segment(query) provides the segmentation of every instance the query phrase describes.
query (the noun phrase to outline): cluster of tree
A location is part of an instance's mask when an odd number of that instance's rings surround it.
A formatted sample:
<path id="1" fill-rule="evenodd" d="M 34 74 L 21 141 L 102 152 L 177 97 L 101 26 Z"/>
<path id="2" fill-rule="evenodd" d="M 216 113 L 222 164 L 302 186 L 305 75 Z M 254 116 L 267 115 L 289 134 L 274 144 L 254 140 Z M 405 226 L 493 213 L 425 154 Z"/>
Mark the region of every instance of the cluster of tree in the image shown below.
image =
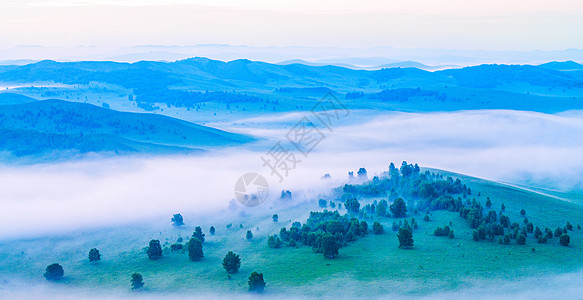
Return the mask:
<path id="1" fill-rule="evenodd" d="M 156 103 L 163 103 L 168 106 L 192 108 L 200 105 L 205 102 L 234 103 L 253 103 L 262 102 L 261 98 L 244 94 L 232 92 L 214 91 L 207 91 L 203 92 L 176 90 L 177 89 L 141 87 L 143 88 L 134 89 L 135 98 L 136 102 L 152 105 Z"/>
<path id="2" fill-rule="evenodd" d="M 405 88 L 389 89 L 383 90 L 379 92 L 373 93 L 353 92 L 347 93 L 345 96 L 346 99 L 357 99 L 361 98 L 376 99 L 380 100 L 384 102 L 405 102 L 412 98 L 427 98 L 434 99 L 440 101 L 444 101 L 447 99 L 447 95 L 444 93 L 440 93 L 436 91 L 428 90 L 423 90 L 419 88 Z"/>
<path id="3" fill-rule="evenodd" d="M 448 227 L 447 225 L 442 228 L 443 227 L 437 227 L 434 231 L 434 235 L 437 236 L 447 236 L 451 238 L 454 238 L 455 236 L 453 230 L 451 230 L 449 226 Z"/>
<path id="4" fill-rule="evenodd" d="M 285 227 L 281 228 L 279 236 L 270 236 L 268 239 L 268 245 L 274 248 L 282 242 L 286 242 L 291 246 L 295 246 L 298 242 L 311 247 L 315 253 L 321 253 L 328 258 L 332 258 L 338 255 L 338 249 L 348 243 L 356 240 L 360 236 L 365 236 L 368 232 L 368 224 L 364 221 L 360 221 L 356 218 L 351 218 L 347 215 L 342 216 L 336 211 L 330 211 L 326 210 L 322 212 L 311 212 L 309 217 L 305 224 L 298 222 L 293 223 L 289 230 Z"/>

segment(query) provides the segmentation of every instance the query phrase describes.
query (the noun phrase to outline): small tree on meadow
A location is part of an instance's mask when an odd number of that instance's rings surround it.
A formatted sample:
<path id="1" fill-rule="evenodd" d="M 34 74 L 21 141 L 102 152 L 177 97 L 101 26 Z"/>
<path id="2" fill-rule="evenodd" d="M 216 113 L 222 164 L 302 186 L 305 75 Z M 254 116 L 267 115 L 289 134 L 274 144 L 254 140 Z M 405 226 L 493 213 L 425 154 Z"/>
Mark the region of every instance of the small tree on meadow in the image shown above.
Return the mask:
<path id="1" fill-rule="evenodd" d="M 161 245 L 159 240 L 152 240 L 149 242 L 149 246 L 147 250 L 147 254 L 150 260 L 156 260 L 161 258 L 162 256 L 162 250 Z"/>
<path id="2" fill-rule="evenodd" d="M 263 277 L 263 273 L 252 272 L 248 280 L 249 290 L 249 291 L 256 292 L 262 292 L 264 289 L 266 284 Z"/>
<path id="3" fill-rule="evenodd" d="M 373 224 L 372 229 L 373 227 L 373 233 L 378 235 L 384 233 L 384 229 L 382 225 L 377 221 L 376 220 Z"/>
<path id="4" fill-rule="evenodd" d="M 60 279 L 64 276 L 64 271 L 63 267 L 59 264 L 57 262 L 46 267 L 45 273 L 43 275 L 47 281 L 56 281 Z"/>
<path id="5" fill-rule="evenodd" d="M 135 290 L 142 288 L 144 286 L 143 277 L 141 274 L 137 273 L 133 273 L 131 277 L 131 287 L 134 291 Z"/>
<path id="6" fill-rule="evenodd" d="M 88 257 L 90 262 L 96 262 L 100 260 L 101 256 L 99 250 L 95 248 L 92 248 L 89 252 Z"/>
<path id="7" fill-rule="evenodd" d="M 273 222 L 278 222 L 278 218 L 279 218 L 278 214 L 274 214 L 272 217 Z"/>
<path id="8" fill-rule="evenodd" d="M 413 247 L 414 242 L 412 232 L 410 227 L 400 227 L 397 235 L 399 242 L 399 248 L 407 249 Z"/>
<path id="9" fill-rule="evenodd" d="M 213 226 L 212 225 L 209 229 L 210 234 L 213 235 L 215 234 L 215 227 Z"/>
<path id="10" fill-rule="evenodd" d="M 246 239 L 248 240 L 252 240 L 253 236 L 252 232 L 250 231 L 252 230 L 248 230 L 246 234 Z"/>
<path id="11" fill-rule="evenodd" d="M 174 214 L 172 218 L 171 219 L 171 223 L 172 221 L 173 225 L 177 227 L 182 226 L 184 225 L 183 218 L 181 214 Z"/>
<path id="12" fill-rule="evenodd" d="M 570 236 L 567 234 L 565 233 L 560 236 L 560 244 L 563 246 L 568 246 L 570 243 Z"/>
<path id="13" fill-rule="evenodd" d="M 203 250 L 203 245 L 201 241 L 197 238 L 192 237 L 194 238 L 191 238 L 188 244 L 188 248 L 189 258 L 192 261 L 197 261 L 203 258 L 204 257 Z"/>
<path id="14" fill-rule="evenodd" d="M 240 267 L 241 261 L 239 255 L 238 255 L 231 251 L 229 251 L 223 260 L 223 266 L 228 273 L 232 274 L 237 273 Z"/>
<path id="15" fill-rule="evenodd" d="M 526 237 L 522 234 L 518 234 L 516 238 L 516 240 L 517 244 L 522 245 L 524 245 L 526 241 Z"/>

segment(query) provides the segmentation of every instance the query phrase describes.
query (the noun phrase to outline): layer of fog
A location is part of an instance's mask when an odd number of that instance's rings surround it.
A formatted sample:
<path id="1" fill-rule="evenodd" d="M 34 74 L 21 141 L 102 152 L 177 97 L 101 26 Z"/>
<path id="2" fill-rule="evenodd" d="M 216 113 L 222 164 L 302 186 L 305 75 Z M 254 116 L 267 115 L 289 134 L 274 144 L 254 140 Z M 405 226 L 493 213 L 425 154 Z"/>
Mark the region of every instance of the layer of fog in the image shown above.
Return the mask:
<path id="1" fill-rule="evenodd" d="M 307 157 L 295 151 L 296 158 L 301 160 L 282 182 L 264 166 L 261 157 L 278 141 L 293 151 L 293 147 L 284 137 L 289 129 L 273 129 L 268 123 L 278 122 L 278 118 L 253 119 L 254 128 L 240 126 L 246 121 L 238 122 L 239 130 L 259 135 L 267 139 L 252 147 L 232 148 L 206 155 L 151 158 L 112 158 L 26 166 L 0 166 L 0 229 L 0 239 L 6 238 L 29 237 L 90 227 L 113 226 L 143 220 L 167 220 L 171 214 L 178 212 L 211 215 L 226 210 L 234 196 L 233 190 L 236 179 L 248 172 L 260 172 L 269 180 L 270 196 L 266 207 L 279 204 L 275 200 L 282 189 L 293 190 L 296 200 L 310 199 L 345 181 L 349 172 L 365 166 L 371 176 L 385 171 L 391 161 L 398 164 L 404 160 L 423 166 L 449 170 L 489 179 L 561 189 L 580 189 L 583 175 L 583 119 L 580 113 L 557 115 L 511 111 L 471 111 L 464 112 L 420 114 L 398 113 L 370 115 L 368 122 L 358 125 L 349 119 L 363 120 L 363 115 L 355 111 L 331 131 L 323 130 L 326 137 Z M 290 124 L 295 121 L 285 114 L 281 119 Z M 332 176 L 331 180 L 320 180 L 326 172 Z M 351 126 L 341 126 L 346 120 Z"/>

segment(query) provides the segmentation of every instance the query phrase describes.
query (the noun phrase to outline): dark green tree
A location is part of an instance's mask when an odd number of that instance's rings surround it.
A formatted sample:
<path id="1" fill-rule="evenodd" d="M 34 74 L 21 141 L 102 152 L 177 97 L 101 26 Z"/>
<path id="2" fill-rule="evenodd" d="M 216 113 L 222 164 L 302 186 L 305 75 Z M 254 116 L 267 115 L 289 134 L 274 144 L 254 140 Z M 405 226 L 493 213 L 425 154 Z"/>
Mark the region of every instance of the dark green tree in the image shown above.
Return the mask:
<path id="1" fill-rule="evenodd" d="M 237 273 L 240 267 L 241 261 L 239 255 L 236 254 L 231 251 L 229 251 L 223 260 L 223 266 L 228 273 L 232 274 Z"/>
<path id="2" fill-rule="evenodd" d="M 173 225 L 177 227 L 182 226 L 184 225 L 183 218 L 181 214 L 174 214 L 172 218 L 171 219 L 171 223 L 172 221 Z"/>
<path id="3" fill-rule="evenodd" d="M 516 240 L 517 244 L 522 245 L 524 245 L 526 241 L 526 237 L 522 234 L 518 234 L 516 238 Z"/>
<path id="4" fill-rule="evenodd" d="M 96 262 L 100 260 L 101 256 L 99 250 L 95 248 L 92 248 L 89 252 L 89 253 L 88 257 L 90 262 Z"/>
<path id="5" fill-rule="evenodd" d="M 42 275 L 49 281 L 56 281 L 60 279 L 64 276 L 64 271 L 63 267 L 59 264 L 55 263 L 47 266 L 44 274 Z"/>
<path id="6" fill-rule="evenodd" d="M 278 236 L 274 235 L 272 236 L 268 236 L 268 247 L 273 248 L 280 248 L 282 243 L 281 239 Z"/>
<path id="7" fill-rule="evenodd" d="M 215 227 L 213 226 L 212 225 L 209 229 L 210 234 L 213 235 L 215 234 Z"/>
<path id="8" fill-rule="evenodd" d="M 194 238 L 191 238 L 188 244 L 188 249 L 189 259 L 192 261 L 197 261 L 203 258 L 204 257 L 203 250 L 203 243 L 197 238 L 192 237 Z"/>
<path id="9" fill-rule="evenodd" d="M 407 209 L 405 201 L 401 198 L 397 198 L 390 206 L 390 210 L 394 217 L 397 218 L 402 218 L 406 216 Z"/>
<path id="10" fill-rule="evenodd" d="M 384 217 L 387 216 L 388 202 L 385 200 L 381 200 L 378 204 L 376 208 L 376 212 L 378 216 Z"/>
<path id="11" fill-rule="evenodd" d="M 152 240 L 149 242 L 149 246 L 147 250 L 147 254 L 150 260 L 156 260 L 161 258 L 162 256 L 162 250 L 161 245 L 159 240 Z"/>
<path id="12" fill-rule="evenodd" d="M 248 240 L 252 240 L 253 236 L 252 232 L 250 231 L 252 230 L 248 230 L 246 234 L 246 239 Z"/>
<path id="13" fill-rule="evenodd" d="M 412 232 L 410 227 L 401 227 L 397 235 L 399 242 L 399 248 L 407 249 L 413 247 L 414 242 Z"/>
<path id="14" fill-rule="evenodd" d="M 486 203 L 485 203 L 487 208 L 490 209 L 492 205 L 492 203 L 489 197 L 487 197 Z"/>
<path id="15" fill-rule="evenodd" d="M 526 215 L 526 211 L 523 209 L 521 209 L 520 213 L 523 217 L 524 216 Z"/>
<path id="16" fill-rule="evenodd" d="M 378 235 L 384 233 L 384 229 L 382 225 L 377 221 L 375 221 L 372 226 L 373 230 L 373 233 Z"/>
<path id="17" fill-rule="evenodd" d="M 278 214 L 274 214 L 272 217 L 273 222 L 278 222 L 278 218 L 279 218 Z"/>
<path id="18" fill-rule="evenodd" d="M 199 226 L 197 226 L 196 228 L 195 226 L 195 230 L 193 234 L 193 238 L 197 238 L 202 242 L 204 243 L 205 239 L 205 235 L 202 231 L 201 227 Z"/>
<path id="19" fill-rule="evenodd" d="M 262 292 L 264 289 L 266 284 L 263 277 L 263 273 L 252 272 L 248 280 L 249 290 L 249 291 L 256 292 Z"/>
<path id="20" fill-rule="evenodd" d="M 143 277 L 141 274 L 137 273 L 133 273 L 131 277 L 131 287 L 134 291 L 135 290 L 142 288 L 144 286 Z"/>
<path id="21" fill-rule="evenodd" d="M 570 243 L 570 236 L 567 234 L 565 233 L 560 236 L 560 244 L 563 246 L 568 246 Z"/>
<path id="22" fill-rule="evenodd" d="M 360 205 L 359 201 L 355 198 L 350 198 L 352 199 L 347 199 L 345 202 L 345 206 L 348 211 L 352 213 L 358 213 L 360 210 Z"/>
<path id="23" fill-rule="evenodd" d="M 324 257 L 331 259 L 337 256 L 338 252 L 339 246 L 335 237 L 329 234 L 326 234 L 322 239 L 322 240 L 321 244 Z"/>

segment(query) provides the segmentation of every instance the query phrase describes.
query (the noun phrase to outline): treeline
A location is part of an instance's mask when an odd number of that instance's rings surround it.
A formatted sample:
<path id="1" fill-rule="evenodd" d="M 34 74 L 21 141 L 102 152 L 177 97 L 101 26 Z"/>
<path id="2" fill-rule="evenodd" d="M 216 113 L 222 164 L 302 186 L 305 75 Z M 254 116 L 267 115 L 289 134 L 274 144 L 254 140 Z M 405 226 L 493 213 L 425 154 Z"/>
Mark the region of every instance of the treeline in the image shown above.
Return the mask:
<path id="1" fill-rule="evenodd" d="M 445 101 L 447 99 L 447 95 L 444 93 L 440 93 L 436 91 L 428 90 L 424 90 L 418 87 L 416 88 L 408 88 L 386 89 L 376 93 L 350 92 L 345 95 L 345 99 L 358 99 L 363 98 L 380 100 L 386 102 L 405 102 L 415 97 L 419 97 L 430 98 L 441 101 Z"/>

